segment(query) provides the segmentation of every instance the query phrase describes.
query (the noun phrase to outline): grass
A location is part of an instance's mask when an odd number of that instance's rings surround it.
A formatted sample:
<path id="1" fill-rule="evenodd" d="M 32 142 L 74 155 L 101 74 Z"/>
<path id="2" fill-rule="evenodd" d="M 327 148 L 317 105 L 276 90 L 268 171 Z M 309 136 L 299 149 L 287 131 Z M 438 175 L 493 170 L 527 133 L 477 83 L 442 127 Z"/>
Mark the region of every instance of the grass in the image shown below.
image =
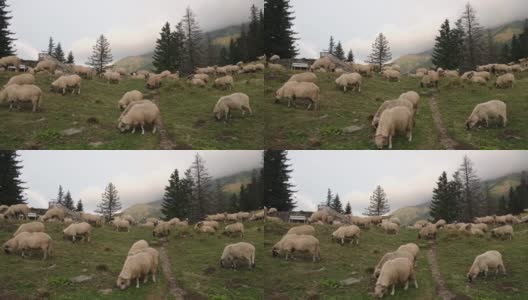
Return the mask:
<path id="1" fill-rule="evenodd" d="M 116 127 L 120 112 L 117 108 L 117 102 L 126 91 L 137 90 L 142 91 L 147 99 L 154 99 L 155 92 L 146 90 L 144 81 L 140 80 L 127 79 L 116 85 L 108 85 L 103 79 L 83 80 L 82 95 L 63 95 L 49 92 L 50 83 L 54 80 L 51 75 L 37 75 L 37 84 L 43 91 L 42 111 L 33 114 L 29 106 L 25 107 L 20 111 L 9 112 L 7 104 L 0 104 L 0 118 L 3 122 L 0 131 L 0 149 L 7 149 L 120 149 L 160 149 L 160 134 L 121 134 Z M 206 89 L 191 88 L 183 82 L 166 84 L 161 90 L 160 106 L 162 117 L 169 134 L 178 148 L 214 149 L 262 149 L 264 144 L 262 134 L 264 123 L 264 116 L 261 112 L 263 83 L 263 75 L 242 75 L 237 77 L 234 91 L 221 91 L 214 89 L 209 85 Z M 250 96 L 255 115 L 243 119 L 235 112 L 233 121 L 227 124 L 213 121 L 212 110 L 219 97 L 236 92 L 245 92 Z M 4 85 L 13 73 L 1 72 L 0 77 L 0 85 Z M 72 128 L 82 128 L 83 132 L 69 136 L 62 132 Z"/>

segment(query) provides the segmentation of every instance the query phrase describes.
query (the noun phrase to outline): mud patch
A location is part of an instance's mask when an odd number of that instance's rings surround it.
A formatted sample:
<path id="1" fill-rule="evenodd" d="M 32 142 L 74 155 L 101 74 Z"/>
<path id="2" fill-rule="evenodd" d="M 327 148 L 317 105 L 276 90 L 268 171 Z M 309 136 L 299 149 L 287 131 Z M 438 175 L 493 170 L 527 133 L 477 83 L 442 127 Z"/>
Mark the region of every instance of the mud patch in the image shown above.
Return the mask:
<path id="1" fill-rule="evenodd" d="M 502 140 L 523 140 L 521 132 L 518 130 L 507 129 L 502 132 L 503 133 L 498 134 L 498 138 Z"/>
<path id="2" fill-rule="evenodd" d="M 186 292 L 178 286 L 177 281 L 176 283 L 176 278 L 172 270 L 170 261 L 168 257 L 167 251 L 164 244 L 159 248 L 161 266 L 165 277 L 169 284 L 169 290 L 176 300 L 195 299 L 195 298 L 188 297 Z"/>
<path id="3" fill-rule="evenodd" d="M 509 292 L 516 293 L 520 292 L 520 289 L 516 288 L 513 283 L 503 283 L 501 284 L 497 284 L 496 286 L 497 290 L 504 292 Z"/>
<path id="4" fill-rule="evenodd" d="M 448 150 L 453 150 L 459 148 L 460 144 L 452 138 L 447 129 L 444 123 L 438 106 L 437 99 L 438 94 L 436 94 L 429 98 L 429 103 L 433 118 L 436 129 L 438 133 L 439 141 L 444 148 Z"/>
<path id="5" fill-rule="evenodd" d="M 429 264 L 431 268 L 432 276 L 435 282 L 436 286 L 436 292 L 442 299 L 447 300 L 457 299 L 457 295 L 448 289 L 447 285 L 444 280 L 439 268 L 437 259 L 436 254 L 436 245 L 432 244 L 430 249 L 426 253 L 427 259 Z"/>

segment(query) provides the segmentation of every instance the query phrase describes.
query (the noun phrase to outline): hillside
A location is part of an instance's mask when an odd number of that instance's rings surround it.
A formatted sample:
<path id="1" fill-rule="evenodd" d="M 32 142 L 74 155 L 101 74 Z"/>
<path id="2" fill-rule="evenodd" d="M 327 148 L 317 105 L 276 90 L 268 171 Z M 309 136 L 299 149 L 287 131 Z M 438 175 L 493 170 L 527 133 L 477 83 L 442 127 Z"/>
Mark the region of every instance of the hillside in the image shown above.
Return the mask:
<path id="1" fill-rule="evenodd" d="M 403 73 L 409 73 L 419 68 L 428 68 L 432 66 L 431 57 L 433 51 L 434 50 L 430 49 L 420 53 L 414 54 L 410 54 L 404 55 L 396 59 L 393 63 L 400 65 Z M 516 21 L 492 28 L 490 30 L 494 40 L 498 44 L 503 44 L 511 41 L 513 36 L 521 33 L 523 29 L 524 25 L 524 21 Z"/>
<path id="2" fill-rule="evenodd" d="M 116 67 L 125 68 L 129 72 L 137 71 L 141 69 L 152 70 L 153 68 L 152 61 L 153 63 L 153 57 L 154 51 L 149 52 L 141 55 L 135 56 L 130 56 L 123 58 L 119 60 L 114 64 Z M 214 45 L 223 46 L 228 46 L 231 38 L 235 38 L 240 37 L 241 25 L 235 25 L 231 25 L 223 28 L 204 33 L 204 36 L 208 36 L 211 40 Z M 247 24 L 244 24 L 241 26 L 245 26 Z"/>
<path id="3" fill-rule="evenodd" d="M 246 170 L 248 171 L 243 171 L 230 175 L 214 179 L 211 186 L 215 188 L 218 183 L 221 186 L 223 191 L 227 194 L 239 193 L 241 185 L 250 183 L 253 170 Z M 150 217 L 154 217 L 158 218 L 162 217 L 161 209 L 162 199 L 148 203 L 136 204 L 122 211 L 123 214 L 128 214 L 132 216 L 136 219 L 141 219 Z"/>

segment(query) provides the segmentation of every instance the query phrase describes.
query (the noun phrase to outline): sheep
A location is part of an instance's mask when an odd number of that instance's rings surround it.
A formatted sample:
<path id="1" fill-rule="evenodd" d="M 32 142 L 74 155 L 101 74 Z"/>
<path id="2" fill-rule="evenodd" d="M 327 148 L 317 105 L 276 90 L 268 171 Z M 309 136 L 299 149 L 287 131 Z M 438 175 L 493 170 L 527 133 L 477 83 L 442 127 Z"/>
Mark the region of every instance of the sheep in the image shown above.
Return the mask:
<path id="1" fill-rule="evenodd" d="M 400 82 L 401 80 L 401 75 L 399 71 L 391 70 L 387 70 L 383 72 L 383 77 L 388 81 L 396 81 Z"/>
<path id="2" fill-rule="evenodd" d="M 433 71 L 429 71 L 427 75 L 423 76 L 420 85 L 423 88 L 430 87 L 434 87 L 438 88 L 439 84 L 439 76 L 437 72 Z"/>
<path id="3" fill-rule="evenodd" d="M 495 228 L 491 230 L 491 234 L 493 237 L 497 237 L 502 239 L 508 237 L 511 241 L 514 235 L 513 228 L 511 225 L 506 225 L 504 226 Z"/>
<path id="4" fill-rule="evenodd" d="M 194 78 L 196 79 L 191 79 L 187 82 L 190 84 L 194 86 L 200 87 L 204 87 L 206 86 L 206 82 L 201 79 Z"/>
<path id="5" fill-rule="evenodd" d="M 467 130 L 474 128 L 478 123 L 485 120 L 487 128 L 489 125 L 489 118 L 496 118 L 502 120 L 502 126 L 506 128 L 507 120 L 507 107 L 505 103 L 499 100 L 492 100 L 485 103 L 478 104 L 468 118 L 466 122 L 466 126 Z"/>
<path id="6" fill-rule="evenodd" d="M 35 84 L 35 77 L 31 74 L 22 74 L 20 75 L 14 76 L 10 78 L 8 82 L 4 87 L 14 84 L 21 85 L 31 85 Z"/>
<path id="7" fill-rule="evenodd" d="M 65 75 L 60 77 L 51 84 L 52 89 L 54 90 L 58 90 L 62 91 L 62 94 L 65 95 L 67 89 L 72 88 L 72 94 L 74 94 L 76 89 L 78 94 L 82 93 L 81 92 L 81 82 L 82 80 L 80 76 L 76 75 Z"/>
<path id="8" fill-rule="evenodd" d="M 146 86 L 149 89 L 157 89 L 161 87 L 162 83 L 162 76 L 160 75 L 153 75 L 155 76 L 150 76 L 147 81 Z"/>
<path id="9" fill-rule="evenodd" d="M 473 76 L 470 81 L 472 83 L 478 84 L 481 85 L 487 85 L 487 83 L 486 79 L 478 76 Z"/>
<path id="10" fill-rule="evenodd" d="M 506 272 L 502 258 L 502 256 L 499 251 L 494 250 L 490 250 L 492 251 L 487 251 L 482 254 L 478 255 L 475 259 L 467 274 L 467 278 L 469 282 L 471 282 L 478 277 L 479 274 L 483 272 L 487 279 L 487 274 L 489 270 L 495 270 L 495 276 L 497 275 L 500 269 L 502 269 L 503 275 L 506 275 Z"/>
<path id="11" fill-rule="evenodd" d="M 119 74 L 122 76 L 126 76 L 127 74 L 127 72 L 125 68 L 124 68 L 118 67 L 120 68 L 116 68 L 112 71 Z"/>
<path id="12" fill-rule="evenodd" d="M 20 219 L 21 215 L 24 219 L 27 219 L 28 214 L 30 210 L 28 206 L 25 204 L 15 204 L 17 205 L 12 205 L 5 211 L 5 215 L 9 218 L 13 217 L 18 218 Z"/>
<path id="13" fill-rule="evenodd" d="M 358 73 L 346 73 L 348 74 L 343 74 L 338 78 L 334 81 L 338 87 L 342 87 L 344 92 L 348 91 L 347 90 L 347 87 L 352 87 L 352 91 L 356 91 L 361 92 L 362 78 L 362 76 Z"/>
<path id="14" fill-rule="evenodd" d="M 283 66 L 279 64 L 275 64 L 269 63 L 271 64 L 267 64 L 269 65 L 267 66 L 270 71 L 278 72 L 283 71 L 285 70 L 284 66 Z"/>
<path id="15" fill-rule="evenodd" d="M 35 232 L 31 233 L 27 232 L 24 232 L 19 234 L 15 237 L 9 240 L 5 243 L 3 245 L 4 252 L 8 254 L 19 251 L 21 251 L 23 257 L 25 257 L 25 251 L 31 249 L 41 249 L 43 252 L 43 260 L 46 260 L 48 256 L 51 256 L 52 246 L 52 241 L 51 237 L 47 234 L 43 232 Z"/>
<path id="16" fill-rule="evenodd" d="M 289 229 L 287 233 L 288 234 L 294 234 L 311 235 L 315 235 L 315 229 L 313 226 L 309 225 L 299 225 L 301 226 L 296 226 Z"/>
<path id="17" fill-rule="evenodd" d="M 103 222 L 103 217 L 101 216 L 84 213 L 81 213 L 80 215 L 82 220 L 83 220 L 87 222 L 96 227 L 101 226 Z"/>
<path id="18" fill-rule="evenodd" d="M 416 267 L 417 262 L 417 258 L 419 253 L 419 247 L 414 243 L 408 243 L 403 245 L 402 245 L 395 251 L 405 251 L 410 253 L 413 257 L 414 264 Z"/>
<path id="19" fill-rule="evenodd" d="M 417 114 L 420 100 L 420 96 L 417 92 L 413 91 L 409 91 L 405 93 L 403 93 L 401 94 L 398 99 L 403 99 L 407 100 L 413 104 L 413 111 Z"/>
<path id="20" fill-rule="evenodd" d="M 85 222 L 81 222 L 83 223 L 73 224 L 69 225 L 66 229 L 63 230 L 63 239 L 70 239 L 71 237 L 72 242 L 75 242 L 77 236 L 82 236 L 82 240 L 86 242 L 90 242 L 92 226 L 91 225 Z"/>
<path id="21" fill-rule="evenodd" d="M 7 57 L 2 57 L 0 60 L 0 67 L 5 68 L 6 68 L 9 66 L 14 66 L 17 71 L 18 71 L 21 64 L 22 63 L 20 59 L 16 56 L 5 56 Z"/>
<path id="22" fill-rule="evenodd" d="M 508 73 L 498 77 L 496 80 L 495 86 L 498 88 L 513 88 L 515 84 L 515 78 L 513 74 Z"/>
<path id="23" fill-rule="evenodd" d="M 375 68 L 375 66 L 371 64 L 363 65 L 359 64 L 355 64 L 354 67 L 355 71 L 365 76 L 370 77 L 373 75 Z"/>
<path id="24" fill-rule="evenodd" d="M 491 76 L 489 72 L 487 71 L 479 71 L 474 73 L 474 76 L 483 78 L 486 82 L 490 80 Z"/>
<path id="25" fill-rule="evenodd" d="M 200 79 L 206 83 L 206 84 L 208 83 L 210 78 L 209 75 L 205 74 L 196 74 L 192 75 L 191 79 Z"/>
<path id="26" fill-rule="evenodd" d="M 400 106 L 385 110 L 381 115 L 379 123 L 376 132 L 375 139 L 375 143 L 378 149 L 382 149 L 387 143 L 390 149 L 392 149 L 392 140 L 393 136 L 397 133 L 405 133 L 410 143 L 412 140 L 413 123 L 413 119 L 412 112 L 406 107 Z"/>
<path id="27" fill-rule="evenodd" d="M 203 68 L 197 68 L 195 72 L 197 74 L 213 74 L 215 72 L 215 68 L 213 67 L 207 67 Z"/>
<path id="28" fill-rule="evenodd" d="M 516 73 L 521 72 L 522 72 L 522 68 L 521 65 L 517 64 L 511 66 L 512 72 Z"/>
<path id="29" fill-rule="evenodd" d="M 134 90 L 124 94 L 124 96 L 118 101 L 118 105 L 119 109 L 124 110 L 130 103 L 134 101 L 138 101 L 143 100 L 143 93 L 139 92 L 141 91 Z"/>
<path id="30" fill-rule="evenodd" d="M 121 80 L 121 75 L 118 73 L 110 71 L 106 71 L 103 76 L 107 82 L 107 83 L 112 84 L 119 84 Z"/>
<path id="31" fill-rule="evenodd" d="M 288 81 L 289 82 L 307 82 L 316 83 L 317 81 L 317 76 L 315 73 L 309 72 L 303 72 L 305 73 L 300 73 L 292 75 Z"/>
<path id="32" fill-rule="evenodd" d="M 213 86 L 219 88 L 228 88 L 229 90 L 233 90 L 234 80 L 232 76 L 225 76 L 223 77 L 217 78 L 214 82 Z"/>
<path id="33" fill-rule="evenodd" d="M 374 116 L 371 123 L 374 128 L 378 128 L 379 123 L 381 118 L 381 115 L 387 110 L 396 107 L 405 107 L 411 111 L 414 115 L 414 107 L 413 102 L 412 102 L 406 97 L 402 98 L 401 96 L 399 99 L 394 100 L 390 100 L 384 101 L 384 102 L 380 107 Z"/>
<path id="34" fill-rule="evenodd" d="M 418 235 L 418 239 L 423 239 L 421 238 L 428 239 L 436 239 L 437 231 L 437 229 L 435 225 L 431 224 L 426 226 L 421 229 Z"/>
<path id="35" fill-rule="evenodd" d="M 415 265 L 416 261 L 416 259 L 414 255 L 410 252 L 406 250 L 402 250 L 398 249 L 397 251 L 385 253 L 376 266 L 375 265 L 374 271 L 372 277 L 376 279 L 380 276 L 381 270 L 384 264 L 388 261 L 398 258 L 405 258 Z"/>
<path id="36" fill-rule="evenodd" d="M 156 225 L 154 223 L 150 222 L 147 222 L 143 224 L 138 225 L 141 227 L 154 228 L 155 228 Z"/>
<path id="37" fill-rule="evenodd" d="M 270 222 L 276 223 L 280 223 L 283 221 L 279 218 L 277 217 L 273 217 L 267 216 L 265 217 L 265 221 Z"/>
<path id="38" fill-rule="evenodd" d="M 144 283 L 148 282 L 148 275 L 152 274 L 154 283 L 155 281 L 155 261 L 153 257 L 150 253 L 146 252 L 140 252 L 136 254 L 131 256 L 127 256 L 126 260 L 120 273 L 117 280 L 117 286 L 122 290 L 124 290 L 130 286 L 132 280 L 136 278 L 136 288 L 139 288 L 139 281 L 141 277 L 145 277 Z"/>
<path id="39" fill-rule="evenodd" d="M 322 221 L 324 223 L 330 223 L 329 220 L 330 217 L 327 211 L 325 210 L 322 210 L 314 212 L 310 217 L 309 216 L 308 222 L 313 223 L 318 221 Z"/>
<path id="40" fill-rule="evenodd" d="M 242 110 L 242 115 L 245 116 L 247 110 L 251 116 L 253 113 L 250 104 L 250 99 L 248 95 L 241 93 L 236 93 L 231 95 L 225 96 L 220 98 L 213 109 L 213 113 L 216 119 L 219 121 L 224 117 L 226 122 L 231 118 L 231 110 Z"/>
<path id="41" fill-rule="evenodd" d="M 13 237 L 14 237 L 23 232 L 30 232 L 28 233 L 37 232 L 44 232 L 45 230 L 44 224 L 40 222 L 29 222 L 31 223 L 27 223 L 21 224 L 13 235 Z"/>
<path id="42" fill-rule="evenodd" d="M 355 225 L 351 225 L 347 226 L 342 226 L 332 233 L 332 237 L 337 241 L 340 241 L 341 245 L 343 246 L 346 240 L 350 239 L 350 244 L 353 244 L 355 240 L 357 246 L 358 244 L 359 246 L 359 240 L 361 231 L 359 227 Z"/>
<path id="43" fill-rule="evenodd" d="M 439 219 L 435 224 L 436 228 L 438 229 L 442 228 L 446 225 L 446 221 L 443 219 Z"/>
<path id="44" fill-rule="evenodd" d="M 213 234 L 215 233 L 215 229 L 214 228 L 210 226 L 205 225 L 200 227 L 199 226 L 199 231 L 203 233 L 213 233 Z"/>
<path id="45" fill-rule="evenodd" d="M 71 218 L 65 218 L 63 222 L 66 226 L 68 226 L 74 223 L 74 220 Z"/>
<path id="46" fill-rule="evenodd" d="M 152 233 L 153 236 L 158 238 L 167 237 L 170 235 L 170 231 L 171 227 L 170 223 L 166 222 L 161 222 L 157 224 Z"/>
<path id="47" fill-rule="evenodd" d="M 458 78 L 459 76 L 459 72 L 457 71 L 451 70 L 447 70 L 445 71 L 444 72 L 444 76 L 447 77 Z"/>
<path id="48" fill-rule="evenodd" d="M 57 220 L 62 222 L 63 221 L 65 217 L 65 213 L 63 209 L 59 207 L 54 207 L 52 208 L 47 210 L 45 214 L 42 216 L 42 220 L 45 221 L 51 220 L 53 219 L 57 219 Z"/>
<path id="49" fill-rule="evenodd" d="M 385 233 L 392 234 L 396 234 L 399 232 L 399 228 L 398 224 L 388 221 L 387 222 L 383 222 L 381 223 L 381 227 L 384 229 Z"/>
<path id="50" fill-rule="evenodd" d="M 20 103 L 25 102 L 30 102 L 32 105 L 32 111 L 35 112 L 39 109 L 42 102 L 42 98 L 43 92 L 38 86 L 34 85 L 19 85 L 13 84 L 8 86 L 0 92 L 0 103 L 6 102 L 6 101 L 10 103 L 10 109 L 11 111 L 16 103 L 17 108 L 20 109 Z"/>
<path id="51" fill-rule="evenodd" d="M 0 213 L 5 213 L 9 208 L 9 206 L 5 205 L 0 205 Z"/>
<path id="52" fill-rule="evenodd" d="M 231 244 L 227 245 L 224 249 L 222 255 L 220 259 L 220 265 L 223 269 L 229 263 L 231 263 L 232 268 L 236 270 L 236 266 L 235 259 L 243 259 L 248 261 L 248 265 L 249 269 L 254 268 L 255 266 L 255 248 L 252 244 L 244 242 L 238 242 L 240 243 Z"/>
<path id="53" fill-rule="evenodd" d="M 73 73 L 78 75 L 86 79 L 93 79 L 93 78 L 95 75 L 96 71 L 93 69 L 89 67 L 74 65 L 73 66 Z"/>
<path id="54" fill-rule="evenodd" d="M 258 63 L 254 65 L 255 72 L 257 72 L 264 71 L 265 69 L 265 65 L 261 63 Z"/>
<path id="55" fill-rule="evenodd" d="M 286 252 L 286 260 L 288 260 L 289 256 L 293 256 L 293 252 L 309 252 L 312 256 L 313 262 L 320 259 L 320 245 L 319 240 L 311 235 L 299 235 L 287 234 L 277 243 L 273 246 L 272 250 L 272 254 L 274 257 L 278 256 L 281 252 Z"/>
<path id="56" fill-rule="evenodd" d="M 394 216 L 390 218 L 389 221 L 398 225 L 399 227 L 401 224 L 401 222 L 399 218 Z"/>
<path id="57" fill-rule="evenodd" d="M 115 229 L 115 231 L 119 231 L 122 229 L 126 229 L 127 232 L 131 231 L 130 230 L 130 223 L 126 220 L 114 220 L 113 225 Z"/>
<path id="58" fill-rule="evenodd" d="M 49 72 L 50 74 L 54 74 L 57 67 L 57 65 L 54 61 L 48 60 L 43 60 L 38 63 L 34 69 L 35 74 L 36 73 L 40 72 L 45 71 Z"/>
<path id="59" fill-rule="evenodd" d="M 131 215 L 127 214 L 126 215 L 122 215 L 121 218 L 121 219 L 129 221 L 130 225 L 135 225 L 137 222 L 136 221 Z"/>
<path id="60" fill-rule="evenodd" d="M 265 211 L 263 210 L 259 210 L 261 211 L 258 211 L 254 213 L 253 214 L 250 219 L 250 221 L 259 220 L 264 219 L 265 217 Z"/>
<path id="61" fill-rule="evenodd" d="M 380 274 L 377 280 L 374 293 L 375 297 L 381 298 L 388 293 L 388 289 L 392 286 L 392 290 L 390 294 L 394 296 L 395 290 L 395 285 L 399 283 L 405 283 L 404 290 L 407 290 L 410 281 L 414 281 L 415 288 L 418 288 L 415 272 L 411 261 L 407 258 L 397 258 L 388 261 L 384 263 L 381 269 Z"/>
<path id="62" fill-rule="evenodd" d="M 496 74 L 505 74 L 511 71 L 511 67 L 508 66 L 504 64 L 496 64 L 492 69 L 492 71 Z"/>
<path id="63" fill-rule="evenodd" d="M 315 110 L 317 110 L 319 106 L 320 98 L 319 100 L 320 91 L 319 87 L 313 83 L 309 82 L 303 82 L 289 81 L 282 86 L 276 93 L 275 102 L 276 103 L 283 98 L 288 98 L 288 107 L 291 107 L 291 100 L 295 101 L 297 99 L 306 99 L 310 100 L 310 105 L 306 108 L 309 110 L 313 105 Z"/>
<path id="64" fill-rule="evenodd" d="M 270 61 L 276 61 L 280 60 L 280 56 L 278 55 L 274 55 L 270 57 L 269 60 Z"/>
<path id="65" fill-rule="evenodd" d="M 157 129 L 160 125 L 161 121 L 161 117 L 159 109 L 155 104 L 150 102 L 151 103 L 142 103 L 133 105 L 119 120 L 118 129 L 122 132 L 132 129 L 132 133 L 135 133 L 136 127 L 139 126 L 141 127 L 143 136 L 145 133 L 144 126 L 148 124 L 153 124 L 153 134 L 155 134 Z"/>
<path id="66" fill-rule="evenodd" d="M 128 255 L 129 256 L 131 256 L 143 251 L 145 249 L 149 247 L 149 245 L 147 241 L 143 240 L 139 240 L 133 244 L 129 250 Z"/>
<path id="67" fill-rule="evenodd" d="M 146 218 L 145 222 L 146 220 L 146 222 L 150 222 L 154 224 L 155 225 L 157 225 L 160 221 L 160 220 L 156 218 L 150 217 L 151 218 Z"/>
<path id="68" fill-rule="evenodd" d="M 483 231 L 483 232 L 487 232 L 488 230 L 488 225 L 484 223 L 480 223 L 476 224 L 472 224 L 472 228 L 477 228 Z"/>

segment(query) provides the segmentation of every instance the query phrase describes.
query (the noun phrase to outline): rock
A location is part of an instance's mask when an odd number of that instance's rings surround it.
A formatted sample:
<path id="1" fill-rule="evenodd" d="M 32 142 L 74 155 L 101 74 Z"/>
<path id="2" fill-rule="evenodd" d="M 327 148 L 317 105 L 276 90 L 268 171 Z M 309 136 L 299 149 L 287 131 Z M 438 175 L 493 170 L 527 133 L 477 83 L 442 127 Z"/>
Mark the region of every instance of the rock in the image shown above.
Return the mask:
<path id="1" fill-rule="evenodd" d="M 79 275 L 79 276 L 71 278 L 71 281 L 74 283 L 80 283 L 88 281 L 92 279 L 93 277 L 93 275 L 88 276 L 86 275 Z"/>
<path id="2" fill-rule="evenodd" d="M 361 282 L 361 279 L 356 278 L 352 277 L 345 279 L 340 281 L 340 284 L 343 285 L 347 286 Z"/>
<path id="3" fill-rule="evenodd" d="M 70 128 L 62 131 L 61 134 L 65 136 L 70 136 L 78 134 L 83 132 L 84 130 L 84 128 L 80 127 L 82 128 Z"/>
<path id="4" fill-rule="evenodd" d="M 108 294 L 112 293 L 113 290 L 111 288 L 109 289 L 103 289 L 99 290 L 99 294 L 100 293 L 104 295 L 110 295 Z"/>
<path id="5" fill-rule="evenodd" d="M 363 126 L 351 125 L 353 126 L 346 127 L 342 129 L 342 132 L 345 133 L 355 133 L 359 131 L 363 130 L 364 126 Z"/>

